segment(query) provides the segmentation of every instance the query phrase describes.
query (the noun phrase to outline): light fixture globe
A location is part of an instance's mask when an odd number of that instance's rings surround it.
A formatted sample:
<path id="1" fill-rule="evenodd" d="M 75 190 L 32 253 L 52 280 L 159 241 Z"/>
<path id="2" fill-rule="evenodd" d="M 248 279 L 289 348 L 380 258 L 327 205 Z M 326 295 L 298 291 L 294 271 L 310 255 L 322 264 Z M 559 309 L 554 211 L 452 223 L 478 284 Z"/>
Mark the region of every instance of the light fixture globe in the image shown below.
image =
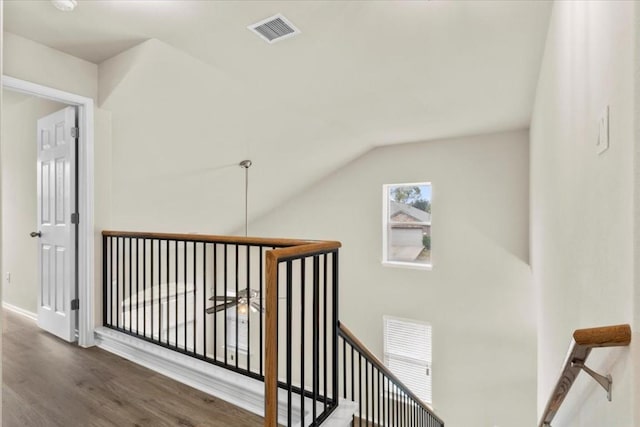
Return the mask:
<path id="1" fill-rule="evenodd" d="M 77 5 L 77 0 L 51 0 L 51 3 L 58 9 L 66 12 L 73 11 Z"/>

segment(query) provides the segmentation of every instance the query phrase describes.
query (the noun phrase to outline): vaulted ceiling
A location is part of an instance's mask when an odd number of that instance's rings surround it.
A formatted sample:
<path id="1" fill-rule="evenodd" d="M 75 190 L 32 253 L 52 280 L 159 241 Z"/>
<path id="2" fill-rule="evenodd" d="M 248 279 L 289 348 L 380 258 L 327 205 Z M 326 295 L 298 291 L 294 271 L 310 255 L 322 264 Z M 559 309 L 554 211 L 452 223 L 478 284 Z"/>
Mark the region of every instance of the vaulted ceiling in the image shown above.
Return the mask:
<path id="1" fill-rule="evenodd" d="M 201 98 L 198 109 L 210 108 L 209 116 L 198 110 L 197 116 L 202 121 L 212 117 L 209 136 L 191 147 L 193 170 L 236 163 L 247 155 L 253 159 L 258 180 L 254 216 L 263 213 L 369 149 L 377 146 L 528 128 L 547 28 L 551 2 L 541 1 L 193 1 L 120 1 L 80 0 L 75 12 L 58 12 L 49 1 L 5 1 L 5 30 L 97 64 L 135 46 L 142 46 L 136 62 L 114 91 L 101 93 L 100 105 L 127 110 L 137 106 L 129 100 L 118 100 L 118 93 L 142 91 L 150 82 L 146 76 L 158 69 L 157 57 L 176 57 L 171 48 L 204 65 L 186 65 L 184 76 L 193 75 L 209 80 L 201 93 L 212 93 L 210 107 Z M 248 30 L 246 26 L 280 12 L 301 30 L 301 34 L 270 45 Z M 228 220 L 218 219 L 226 232 L 240 226 L 238 201 L 226 203 L 231 209 Z M 140 190 L 147 193 L 151 175 L 140 178 Z M 115 147 L 114 162 L 134 157 L 119 153 Z M 203 187 L 212 199 L 225 194 Z M 166 151 L 164 158 L 179 158 L 180 152 Z M 180 85 L 175 86 L 172 97 L 180 98 Z M 165 198 L 164 189 L 158 188 L 158 199 Z M 153 38 L 160 43 L 142 43 Z M 114 127 L 119 118 L 114 111 Z M 188 99 L 181 100 L 188 109 Z"/>
<path id="2" fill-rule="evenodd" d="M 210 64 L 250 87 L 261 86 L 260 96 L 299 107 L 310 114 L 329 118 L 327 126 L 354 127 L 376 145 L 420 140 L 528 126 L 537 74 L 545 38 L 550 4 L 543 1 L 302 1 L 81 1 L 73 13 L 59 12 L 47 1 L 5 1 L 5 30 L 93 62 L 98 63 L 149 38 L 156 38 Z M 302 30 L 300 36 L 269 45 L 247 30 L 248 25 L 280 11 Z"/>

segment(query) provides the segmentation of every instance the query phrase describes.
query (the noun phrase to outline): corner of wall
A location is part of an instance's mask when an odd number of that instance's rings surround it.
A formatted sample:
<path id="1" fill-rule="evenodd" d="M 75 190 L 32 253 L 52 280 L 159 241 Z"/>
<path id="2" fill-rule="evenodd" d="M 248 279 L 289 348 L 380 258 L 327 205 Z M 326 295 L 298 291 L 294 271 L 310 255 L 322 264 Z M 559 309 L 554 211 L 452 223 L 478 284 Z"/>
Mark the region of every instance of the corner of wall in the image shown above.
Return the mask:
<path id="1" fill-rule="evenodd" d="M 9 76 L 32 82 L 91 98 L 97 100 L 98 90 L 98 66 L 92 63 L 12 33 L 4 32 L 3 51 L 4 73 Z"/>

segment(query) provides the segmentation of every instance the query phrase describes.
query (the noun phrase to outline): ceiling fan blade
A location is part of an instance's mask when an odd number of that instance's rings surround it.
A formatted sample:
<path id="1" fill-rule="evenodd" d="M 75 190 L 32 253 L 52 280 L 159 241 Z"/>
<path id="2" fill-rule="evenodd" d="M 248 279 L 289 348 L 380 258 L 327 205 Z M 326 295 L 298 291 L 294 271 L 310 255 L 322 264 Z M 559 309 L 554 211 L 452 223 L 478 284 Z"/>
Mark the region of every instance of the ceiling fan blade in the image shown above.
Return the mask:
<path id="1" fill-rule="evenodd" d="M 252 301 L 249 305 L 257 311 L 255 312 L 264 313 L 264 307 L 260 307 L 262 306 L 258 303 L 254 301 Z"/>
<path id="2" fill-rule="evenodd" d="M 238 297 L 234 296 L 213 296 L 208 299 L 211 301 L 237 301 Z"/>
<path id="3" fill-rule="evenodd" d="M 226 310 L 227 309 L 231 308 L 237 305 L 237 300 L 229 303 L 216 304 L 215 306 L 207 308 L 206 311 L 207 314 L 211 314 Z"/>

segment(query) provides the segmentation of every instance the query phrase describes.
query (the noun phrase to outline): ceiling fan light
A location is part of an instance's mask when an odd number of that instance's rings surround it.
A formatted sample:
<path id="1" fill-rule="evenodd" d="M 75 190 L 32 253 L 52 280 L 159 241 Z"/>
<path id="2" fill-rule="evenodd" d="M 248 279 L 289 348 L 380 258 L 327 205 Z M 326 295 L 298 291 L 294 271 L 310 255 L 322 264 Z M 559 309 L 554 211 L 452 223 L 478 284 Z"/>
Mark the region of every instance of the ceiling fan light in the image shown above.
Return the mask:
<path id="1" fill-rule="evenodd" d="M 238 309 L 238 314 L 245 315 L 248 313 L 248 305 L 245 301 L 245 303 L 240 303 L 237 305 Z"/>
<path id="2" fill-rule="evenodd" d="M 77 5 L 77 0 L 51 0 L 51 3 L 58 9 L 65 12 L 69 11 L 73 11 Z"/>

